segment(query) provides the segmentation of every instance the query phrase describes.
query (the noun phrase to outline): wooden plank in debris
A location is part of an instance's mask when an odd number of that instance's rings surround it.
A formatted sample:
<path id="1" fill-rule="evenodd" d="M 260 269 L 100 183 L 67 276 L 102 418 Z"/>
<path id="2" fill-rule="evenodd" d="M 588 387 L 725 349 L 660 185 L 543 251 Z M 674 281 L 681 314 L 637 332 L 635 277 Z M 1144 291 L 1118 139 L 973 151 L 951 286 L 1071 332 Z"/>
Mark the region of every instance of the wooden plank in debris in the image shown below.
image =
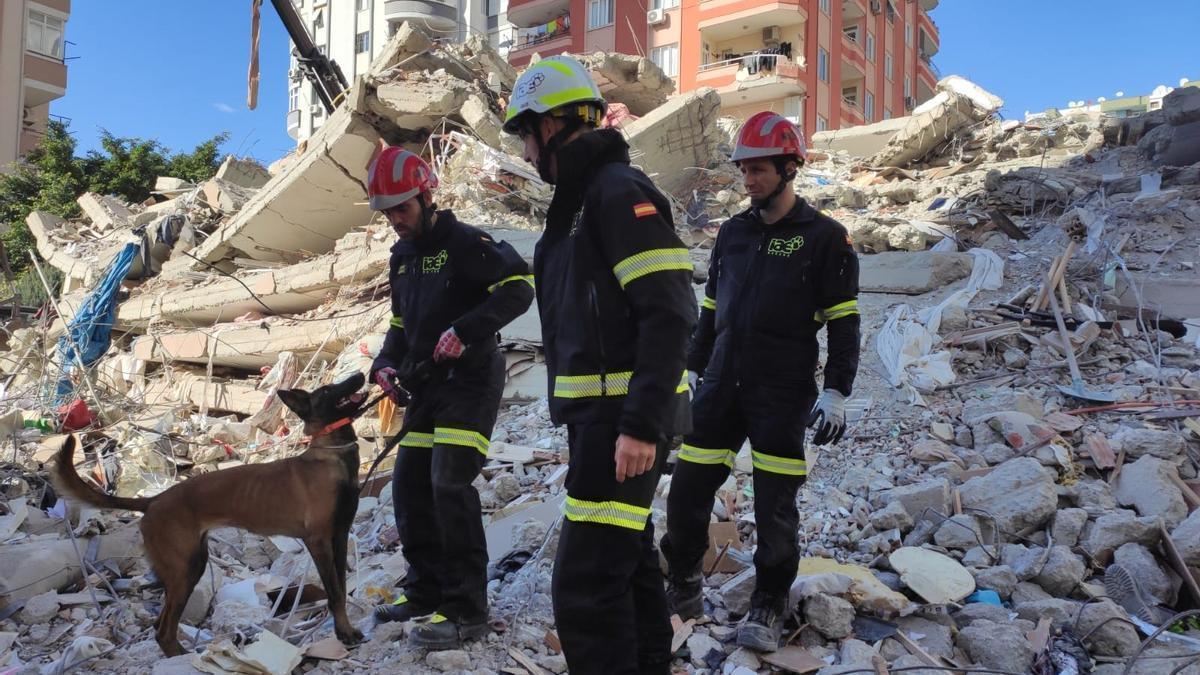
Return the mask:
<path id="1" fill-rule="evenodd" d="M 709 530 L 709 548 L 705 554 L 702 567 L 708 574 L 715 573 L 734 573 L 739 572 L 745 567 L 735 560 L 730 558 L 727 554 L 730 547 L 741 550 L 740 537 L 738 533 L 736 523 L 729 521 L 720 521 L 711 524 Z"/>
<path id="2" fill-rule="evenodd" d="M 944 668 L 951 665 L 939 657 L 930 654 L 903 632 L 898 630 L 894 638 L 911 653 L 927 665 L 937 668 Z"/>
<path id="3" fill-rule="evenodd" d="M 543 640 L 547 647 L 557 654 L 562 654 L 562 648 L 561 641 L 557 634 L 554 630 L 547 630 Z"/>
<path id="4" fill-rule="evenodd" d="M 695 621 L 693 618 L 686 621 L 681 621 L 678 615 L 672 615 L 671 620 L 673 628 L 673 636 L 671 646 L 671 654 L 675 654 L 692 634 L 694 629 Z"/>
<path id="5" fill-rule="evenodd" d="M 1123 447 L 1117 455 L 1113 469 L 1108 476 L 1107 481 L 1109 484 L 1113 484 L 1119 476 L 1125 460 L 1125 450 Z"/>
<path id="6" fill-rule="evenodd" d="M 508 651 L 509 655 L 519 664 L 527 670 L 532 675 L 547 675 L 540 667 L 521 651 L 515 647 L 511 647 Z"/>
<path id="7" fill-rule="evenodd" d="M 815 656 L 805 649 L 797 646 L 786 646 L 772 653 L 761 655 L 761 660 L 771 665 L 784 670 L 802 675 L 820 670 L 828 665 L 825 661 Z"/>
<path id="8" fill-rule="evenodd" d="M 1086 435 L 1083 442 L 1084 448 L 1092 459 L 1097 469 L 1113 469 L 1116 465 L 1116 457 L 1107 439 L 1103 436 L 1099 434 L 1094 433 Z"/>
<path id="9" fill-rule="evenodd" d="M 1160 520 L 1159 525 L 1161 539 L 1168 563 L 1183 580 L 1185 585 L 1192 596 L 1194 602 L 1200 603 L 1200 587 L 1172 540 L 1164 524 Z"/>
<path id="10" fill-rule="evenodd" d="M 874 670 L 874 675 L 889 675 L 888 667 L 886 662 L 880 654 L 877 653 L 872 655 L 872 666 Z"/>
<path id="11" fill-rule="evenodd" d="M 977 341 L 985 341 L 995 339 L 1009 335 L 1021 333 L 1021 323 L 1016 321 L 1010 321 L 996 325 L 970 329 L 957 332 L 950 336 L 949 340 L 954 346 Z"/>
<path id="12" fill-rule="evenodd" d="M 1171 480 L 1181 492 L 1184 499 L 1187 504 L 1189 513 L 1200 506 L 1200 496 L 1193 489 L 1193 488 L 1174 472 L 1169 472 Z"/>
<path id="13" fill-rule="evenodd" d="M 1027 633 L 1026 636 L 1035 653 L 1040 653 L 1046 648 L 1049 638 L 1051 624 L 1051 620 L 1047 617 L 1042 617 L 1034 630 Z"/>

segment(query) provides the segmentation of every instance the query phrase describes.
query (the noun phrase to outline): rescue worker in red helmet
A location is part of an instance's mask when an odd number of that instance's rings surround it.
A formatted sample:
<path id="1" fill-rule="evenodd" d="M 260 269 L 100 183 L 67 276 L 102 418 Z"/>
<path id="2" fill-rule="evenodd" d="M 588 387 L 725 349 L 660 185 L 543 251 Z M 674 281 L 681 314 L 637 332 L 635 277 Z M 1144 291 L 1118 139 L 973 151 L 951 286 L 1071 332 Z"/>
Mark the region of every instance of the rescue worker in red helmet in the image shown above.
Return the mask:
<path id="1" fill-rule="evenodd" d="M 450 210 L 436 210 L 432 197 L 439 181 L 427 163 L 413 153 L 397 147 L 385 147 L 369 167 L 370 208 L 383 212 L 399 238 L 391 252 L 389 272 L 392 317 L 382 349 L 372 365 L 371 378 L 400 406 L 407 402 L 404 438 L 400 439 L 393 477 L 393 497 L 399 539 L 409 566 L 404 589 L 394 603 L 375 608 L 377 621 L 400 621 L 429 617 L 410 632 L 410 643 L 421 648 L 450 649 L 487 632 L 486 567 L 488 561 L 479 496 L 472 484 L 486 458 L 505 378 L 504 360 L 497 348 L 499 330 L 528 309 L 534 296 L 533 281 L 526 263 L 510 245 L 458 220 Z"/>
<path id="2" fill-rule="evenodd" d="M 525 158 L 555 189 L 535 255 L 538 303 L 550 389 L 549 405 L 552 422 L 567 425 L 571 464 L 564 484 L 567 493 L 552 586 L 555 621 L 571 675 L 670 674 L 672 632 L 650 512 L 670 436 L 687 431 L 686 344 L 697 314 L 689 253 L 674 232 L 670 203 L 643 172 L 631 166 L 626 140 L 616 129 L 596 129 L 605 112 L 605 102 L 587 70 L 571 56 L 551 56 L 529 67 L 516 82 L 506 115 L 505 130 L 522 137 Z"/>
<path id="3" fill-rule="evenodd" d="M 688 353 L 689 380 L 694 389 L 692 434 L 686 435 L 674 469 L 667 510 L 668 531 L 661 544 L 669 566 L 668 599 L 681 618 L 697 617 L 703 612 L 700 565 L 709 544 L 707 535 L 714 495 L 731 471 L 734 458 L 748 437 L 751 446 L 757 548 L 755 552 L 756 584 L 749 612 L 736 637 L 740 646 L 763 651 L 775 651 L 787 611 L 786 600 L 798 566 L 796 495 L 808 471 L 804 453 L 805 425 L 816 428 L 813 444 L 837 443 L 844 431 L 844 401 L 850 395 L 859 359 L 858 262 L 846 229 L 795 195 L 793 183 L 807 156 L 802 135 L 793 123 L 776 113 L 762 112 L 751 117 L 742 127 L 732 157 L 740 169 L 752 207 L 722 224 L 711 255 L 705 294 Z M 827 329 L 828 355 L 824 369 L 823 392 L 817 397 L 818 330 Z"/>

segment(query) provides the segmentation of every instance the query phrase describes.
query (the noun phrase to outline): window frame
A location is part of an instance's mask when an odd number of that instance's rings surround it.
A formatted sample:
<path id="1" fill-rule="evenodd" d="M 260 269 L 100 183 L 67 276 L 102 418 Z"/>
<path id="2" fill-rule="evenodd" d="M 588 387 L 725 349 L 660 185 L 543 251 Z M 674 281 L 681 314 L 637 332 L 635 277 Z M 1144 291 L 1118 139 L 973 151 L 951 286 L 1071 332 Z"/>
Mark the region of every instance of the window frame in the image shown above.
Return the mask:
<path id="1" fill-rule="evenodd" d="M 62 17 L 29 7 L 26 13 L 25 20 L 25 51 L 62 62 L 65 56 L 65 26 L 66 22 Z M 57 38 L 46 48 L 47 36 L 48 31 L 57 31 Z M 33 40 L 33 32 L 37 28 L 38 40 Z"/>
<path id="2" fill-rule="evenodd" d="M 587 9 L 587 30 L 595 30 L 607 27 L 615 23 L 615 0 L 588 0 Z M 607 20 L 602 23 L 595 23 L 596 11 L 598 7 L 607 7 Z"/>
<path id="3" fill-rule="evenodd" d="M 660 67 L 667 76 L 672 77 L 679 77 L 679 52 L 680 42 L 676 42 L 652 48 L 649 55 L 651 61 Z M 665 50 L 670 50 L 665 53 L 674 57 L 669 65 L 673 65 L 673 68 L 669 68 L 660 61 Z"/>
<path id="4" fill-rule="evenodd" d="M 863 113 L 865 121 L 868 123 L 874 121 L 874 97 L 872 93 L 868 91 L 865 91 L 863 97 Z"/>
<path id="5" fill-rule="evenodd" d="M 828 84 L 830 81 L 830 75 L 829 52 L 822 47 L 818 47 L 817 54 L 817 74 L 819 80 Z"/>
<path id="6" fill-rule="evenodd" d="M 894 66 L 893 58 L 890 52 L 885 54 L 885 59 L 884 64 L 885 76 L 889 81 L 893 79 L 893 64 Z"/>
<path id="7" fill-rule="evenodd" d="M 828 122 L 822 115 L 818 114 L 816 118 L 815 128 L 817 132 L 828 130 L 829 127 Z"/>
<path id="8" fill-rule="evenodd" d="M 867 31 L 866 34 L 864 46 L 864 52 L 867 59 L 872 62 L 875 62 L 876 58 L 876 45 L 874 33 Z"/>
<path id="9" fill-rule="evenodd" d="M 371 31 L 363 31 L 355 35 L 355 54 L 369 54 L 371 49 Z"/>

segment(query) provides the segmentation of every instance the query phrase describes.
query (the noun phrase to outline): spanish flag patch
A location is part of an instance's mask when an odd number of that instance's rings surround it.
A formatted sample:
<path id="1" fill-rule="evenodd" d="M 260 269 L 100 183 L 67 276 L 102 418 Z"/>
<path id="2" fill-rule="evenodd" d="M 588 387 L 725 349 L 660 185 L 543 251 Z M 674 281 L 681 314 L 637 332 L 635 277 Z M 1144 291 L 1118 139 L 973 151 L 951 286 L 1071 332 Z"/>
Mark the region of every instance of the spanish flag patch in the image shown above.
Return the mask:
<path id="1" fill-rule="evenodd" d="M 635 204 L 633 207 L 635 217 L 640 218 L 646 217 L 659 214 L 658 213 L 657 209 L 652 202 L 642 202 L 644 203 Z"/>

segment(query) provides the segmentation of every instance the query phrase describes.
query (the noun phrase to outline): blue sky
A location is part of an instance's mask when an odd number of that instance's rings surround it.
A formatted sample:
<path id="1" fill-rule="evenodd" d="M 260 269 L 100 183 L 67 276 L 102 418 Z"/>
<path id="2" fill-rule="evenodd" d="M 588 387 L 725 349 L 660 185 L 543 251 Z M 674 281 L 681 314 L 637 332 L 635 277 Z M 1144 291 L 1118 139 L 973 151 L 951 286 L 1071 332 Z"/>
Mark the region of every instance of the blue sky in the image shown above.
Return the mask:
<path id="1" fill-rule="evenodd" d="M 51 112 L 69 118 L 81 152 L 96 147 L 101 127 L 118 135 L 155 138 L 174 150 L 190 150 L 196 143 L 224 130 L 231 134 L 225 150 L 271 162 L 295 145 L 285 130 L 288 38 L 269 1 L 264 3 L 260 55 L 261 78 L 257 111 L 245 109 L 250 24 L 248 0 L 211 0 L 207 2 L 176 0 L 75 0 L 67 30 L 69 66 L 68 94 L 52 104 Z M 965 75 L 1006 100 L 1002 113 L 1010 119 L 1072 100 L 1112 97 L 1118 89 L 1129 95 L 1145 94 L 1158 84 L 1176 85 L 1180 77 L 1200 78 L 1200 2 L 1186 0 L 942 0 L 932 15 L 941 32 L 941 49 L 934 60 L 943 74 Z"/>

